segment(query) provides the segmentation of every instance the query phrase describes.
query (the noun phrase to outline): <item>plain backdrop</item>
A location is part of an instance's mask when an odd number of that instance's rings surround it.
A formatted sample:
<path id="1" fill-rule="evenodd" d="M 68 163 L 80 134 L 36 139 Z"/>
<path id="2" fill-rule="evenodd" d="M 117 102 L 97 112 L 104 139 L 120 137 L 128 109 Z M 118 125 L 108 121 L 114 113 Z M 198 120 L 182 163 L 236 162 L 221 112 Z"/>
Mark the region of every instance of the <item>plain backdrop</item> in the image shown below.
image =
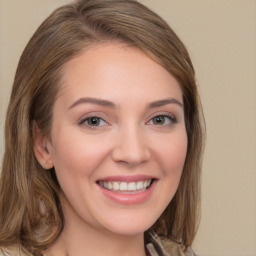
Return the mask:
<path id="1" fill-rule="evenodd" d="M 202 256 L 256 256 L 256 0 L 142 0 L 141 2 L 148 6 L 165 18 L 187 46 L 195 67 L 207 125 L 207 142 L 204 161 L 202 184 L 202 216 L 200 228 L 193 247 L 198 254 Z M 4 144 L 3 137 L 3 125 L 5 113 L 16 67 L 22 51 L 32 34 L 38 26 L 56 7 L 68 2 L 68 0 L 0 0 L 0 144 L 0 158 L 2 157 Z"/>

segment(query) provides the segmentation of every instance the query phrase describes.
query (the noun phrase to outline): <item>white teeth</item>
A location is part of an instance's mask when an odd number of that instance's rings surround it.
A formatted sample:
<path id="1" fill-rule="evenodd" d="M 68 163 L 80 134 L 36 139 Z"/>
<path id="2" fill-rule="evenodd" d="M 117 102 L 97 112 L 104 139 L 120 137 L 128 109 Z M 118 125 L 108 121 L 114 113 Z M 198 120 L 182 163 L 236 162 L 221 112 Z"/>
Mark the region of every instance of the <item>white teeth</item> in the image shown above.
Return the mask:
<path id="1" fill-rule="evenodd" d="M 133 191 L 136 190 L 136 183 L 135 182 L 132 182 L 128 183 L 128 189 L 129 191 Z"/>
<path id="2" fill-rule="evenodd" d="M 127 189 L 127 183 L 125 182 L 121 182 L 119 186 L 119 189 L 122 191 L 126 191 Z"/>
<path id="3" fill-rule="evenodd" d="M 119 190 L 119 182 L 113 182 L 113 188 L 111 189 L 115 190 Z"/>
<path id="4" fill-rule="evenodd" d="M 143 188 L 143 182 L 141 181 L 139 182 L 137 182 L 136 189 L 138 190 Z"/>
<path id="5" fill-rule="evenodd" d="M 113 186 L 111 182 L 108 182 L 107 187 L 106 188 L 110 190 L 114 189 L 113 188 Z"/>
<path id="6" fill-rule="evenodd" d="M 133 191 L 144 191 L 150 186 L 151 182 L 151 180 L 143 180 L 145 181 L 129 182 L 111 181 L 99 181 L 99 185 L 109 190 L 116 191 L 132 192 Z"/>

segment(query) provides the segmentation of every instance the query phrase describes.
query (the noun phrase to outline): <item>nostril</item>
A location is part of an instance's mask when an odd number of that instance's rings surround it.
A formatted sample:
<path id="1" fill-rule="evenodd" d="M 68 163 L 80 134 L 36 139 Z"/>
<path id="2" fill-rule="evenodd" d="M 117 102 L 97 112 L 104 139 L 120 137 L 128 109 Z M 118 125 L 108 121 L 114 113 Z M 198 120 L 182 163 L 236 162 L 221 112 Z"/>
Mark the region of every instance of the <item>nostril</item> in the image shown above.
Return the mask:
<path id="1" fill-rule="evenodd" d="M 113 158 L 114 161 L 132 167 L 136 166 L 148 161 L 149 157 L 145 156 L 137 155 L 133 156 L 129 155 L 114 155 Z"/>
<path id="2" fill-rule="evenodd" d="M 126 164 L 130 166 L 136 166 L 149 160 L 151 156 L 150 150 L 145 147 L 141 148 L 132 147 L 127 145 L 122 145 L 122 146 L 115 148 L 112 153 L 112 157 L 115 162 Z"/>
<path id="3" fill-rule="evenodd" d="M 144 134 L 142 129 L 140 129 L 136 123 L 131 120 L 125 124 L 123 124 L 122 129 L 120 129 L 119 133 L 115 140 L 116 144 L 114 146 L 112 153 L 112 157 L 114 161 L 119 163 L 126 164 L 132 167 L 140 164 L 149 160 L 151 156 L 151 153 L 148 147 L 147 143 L 147 139 Z"/>

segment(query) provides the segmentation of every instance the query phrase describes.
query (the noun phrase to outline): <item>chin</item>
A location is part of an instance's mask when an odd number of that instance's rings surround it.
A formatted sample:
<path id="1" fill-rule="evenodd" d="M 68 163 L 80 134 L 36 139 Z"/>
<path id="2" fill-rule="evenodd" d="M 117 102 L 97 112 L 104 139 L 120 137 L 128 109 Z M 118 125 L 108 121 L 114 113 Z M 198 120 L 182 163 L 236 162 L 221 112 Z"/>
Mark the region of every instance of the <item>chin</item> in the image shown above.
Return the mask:
<path id="1" fill-rule="evenodd" d="M 102 223 L 104 227 L 114 233 L 122 235 L 135 235 L 144 233 L 147 230 L 155 223 L 158 218 L 158 216 L 153 215 L 149 216 L 149 214 L 145 214 L 141 215 L 135 214 L 132 216 L 127 214 L 123 215 L 121 213 L 121 216 L 114 217 L 109 220 L 107 220 L 104 224 Z"/>
<path id="2" fill-rule="evenodd" d="M 121 235 L 130 236 L 141 234 L 143 233 L 151 227 L 151 225 L 146 225 L 148 226 L 142 225 L 129 225 L 128 223 L 125 225 L 120 225 L 113 227 L 109 227 L 109 230 L 114 233 Z"/>

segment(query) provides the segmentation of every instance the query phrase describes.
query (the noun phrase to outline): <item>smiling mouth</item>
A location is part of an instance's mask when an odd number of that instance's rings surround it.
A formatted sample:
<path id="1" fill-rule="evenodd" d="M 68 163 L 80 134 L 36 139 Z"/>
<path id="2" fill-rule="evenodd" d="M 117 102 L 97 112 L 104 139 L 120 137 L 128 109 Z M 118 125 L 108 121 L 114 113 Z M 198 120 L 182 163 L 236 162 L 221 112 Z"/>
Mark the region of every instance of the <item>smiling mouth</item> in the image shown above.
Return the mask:
<path id="1" fill-rule="evenodd" d="M 147 179 L 149 180 L 134 181 L 130 182 L 118 181 L 105 181 L 101 180 L 96 182 L 103 188 L 110 191 L 115 192 L 126 194 L 131 194 L 143 192 L 149 189 L 152 184 L 154 181 L 154 179 Z"/>

